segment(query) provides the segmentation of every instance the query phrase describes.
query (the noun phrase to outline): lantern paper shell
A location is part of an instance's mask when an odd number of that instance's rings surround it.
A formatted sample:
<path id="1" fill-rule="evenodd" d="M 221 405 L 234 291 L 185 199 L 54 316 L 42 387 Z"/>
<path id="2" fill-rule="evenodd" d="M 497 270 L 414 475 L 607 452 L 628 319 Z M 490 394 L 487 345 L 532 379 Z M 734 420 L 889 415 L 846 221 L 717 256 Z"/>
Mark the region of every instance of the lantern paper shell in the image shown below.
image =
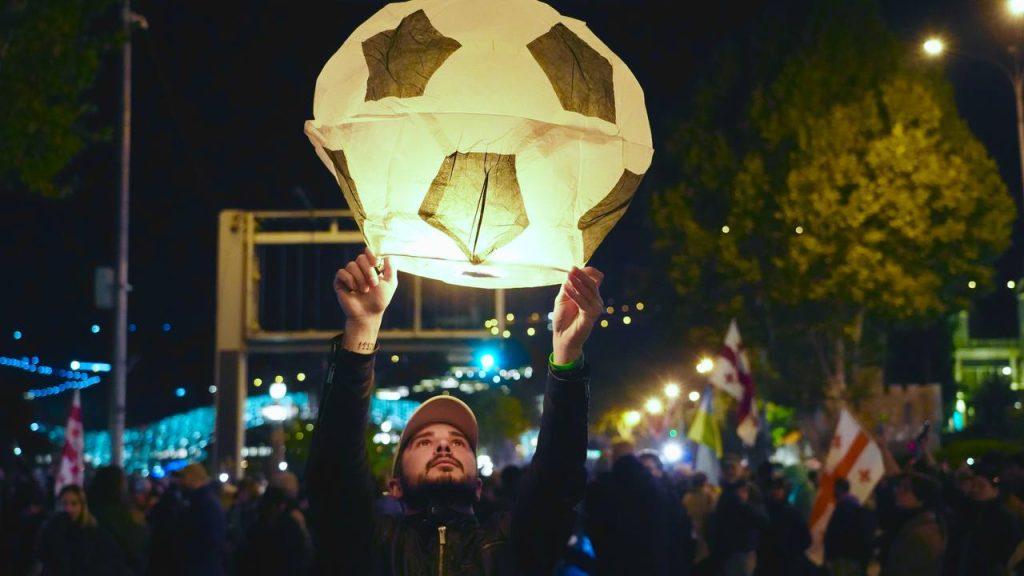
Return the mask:
<path id="1" fill-rule="evenodd" d="M 333 174 L 369 246 L 379 255 L 389 255 L 401 270 L 455 284 L 491 288 L 525 287 L 558 284 L 572 265 L 582 266 L 625 212 L 653 157 L 651 135 L 641 87 L 624 63 L 580 21 L 564 17 L 548 5 L 534 0 L 415 0 L 387 5 L 354 31 L 323 68 L 316 85 L 313 119 L 304 128 L 322 161 Z"/>

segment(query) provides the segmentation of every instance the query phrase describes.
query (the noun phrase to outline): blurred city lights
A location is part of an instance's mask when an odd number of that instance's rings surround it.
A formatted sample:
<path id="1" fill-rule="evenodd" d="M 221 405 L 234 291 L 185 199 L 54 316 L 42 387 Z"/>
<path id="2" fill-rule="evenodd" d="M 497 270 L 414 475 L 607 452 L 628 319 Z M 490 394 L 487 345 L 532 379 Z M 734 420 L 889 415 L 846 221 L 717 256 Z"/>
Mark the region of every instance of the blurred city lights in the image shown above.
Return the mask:
<path id="1" fill-rule="evenodd" d="M 652 415 L 656 415 L 662 413 L 664 409 L 664 406 L 661 400 L 657 398 L 649 398 L 645 403 L 645 410 Z"/>
<path id="2" fill-rule="evenodd" d="M 680 461 L 683 456 L 683 447 L 677 442 L 666 442 L 663 446 L 662 453 L 667 463 L 674 463 Z"/>
<path id="3" fill-rule="evenodd" d="M 258 387 L 262 386 L 263 382 L 261 378 L 255 378 L 253 381 L 254 386 L 258 388 Z"/>
<path id="4" fill-rule="evenodd" d="M 227 483 L 230 476 L 226 473 L 220 473 L 218 478 L 221 483 Z"/>
<path id="5" fill-rule="evenodd" d="M 165 332 L 169 332 L 171 329 L 171 324 L 169 323 L 166 323 L 162 324 L 162 330 Z"/>
<path id="6" fill-rule="evenodd" d="M 493 354 L 487 353 L 480 356 L 480 366 L 486 370 L 491 369 L 495 364 L 495 358 Z"/>
<path id="7" fill-rule="evenodd" d="M 977 285 L 975 281 L 972 280 L 968 282 L 968 288 L 971 289 L 975 289 Z"/>
<path id="8" fill-rule="evenodd" d="M 176 388 L 175 395 L 180 398 L 185 396 L 186 394 L 186 390 L 182 387 Z"/>
<path id="9" fill-rule="evenodd" d="M 670 383 L 666 385 L 664 390 L 665 396 L 671 399 L 675 399 L 679 397 L 681 391 L 679 385 L 675 383 Z"/>
<path id="10" fill-rule="evenodd" d="M 1011 280 L 1007 282 L 1007 288 L 1012 289 L 1013 289 L 1017 286 L 1016 285 L 1015 281 Z"/>
<path id="11" fill-rule="evenodd" d="M 271 398 L 275 400 L 279 400 L 283 398 L 287 393 L 287 387 L 284 383 L 280 382 L 276 382 L 270 385 L 269 392 Z"/>
<path id="12" fill-rule="evenodd" d="M 712 371 L 714 367 L 714 363 L 709 357 L 703 357 L 699 362 L 696 367 L 697 372 L 701 374 L 706 374 Z"/>
<path id="13" fill-rule="evenodd" d="M 627 315 L 622 317 L 623 324 L 627 325 L 631 324 L 631 317 Z"/>
<path id="14" fill-rule="evenodd" d="M 278 469 L 283 472 L 288 470 L 288 463 L 285 461 L 279 462 Z"/>
<path id="15" fill-rule="evenodd" d="M 531 327 L 529 327 L 526 332 L 528 336 L 532 336 L 536 334 L 535 328 Z"/>
<path id="16" fill-rule="evenodd" d="M 945 44 L 942 39 L 935 37 L 930 37 L 922 44 L 922 48 L 928 56 L 939 56 L 945 51 Z"/>
<path id="17" fill-rule="evenodd" d="M 95 324 L 94 323 L 91 327 L 91 332 L 94 334 L 99 334 L 101 330 L 99 325 Z"/>
<path id="18" fill-rule="evenodd" d="M 1013 16 L 1019 16 L 1024 15 L 1024 0 L 1008 0 L 1007 6 L 1009 13 Z"/>
<path id="19" fill-rule="evenodd" d="M 303 382 L 306 378 L 306 374 L 301 372 L 296 375 L 296 380 L 300 382 Z"/>
<path id="20" fill-rule="evenodd" d="M 1012 368 L 1009 366 L 1004 366 L 1001 371 L 1004 376 L 1008 376 L 1012 374 Z"/>
<path id="21" fill-rule="evenodd" d="M 635 410 L 631 410 L 626 412 L 623 417 L 623 420 L 626 425 L 631 427 L 636 425 L 640 423 L 642 416 L 639 412 Z"/>
<path id="22" fill-rule="evenodd" d="M 730 231 L 730 227 L 726 225 L 724 226 L 722 226 L 721 230 L 723 234 L 728 234 Z"/>
<path id="23" fill-rule="evenodd" d="M 19 340 L 23 337 L 23 333 L 19 330 L 15 330 L 13 333 L 13 339 L 15 340 Z"/>
<path id="24" fill-rule="evenodd" d="M 693 402 L 695 402 L 699 401 L 701 397 L 701 393 L 697 391 L 691 391 L 688 396 L 689 400 Z"/>

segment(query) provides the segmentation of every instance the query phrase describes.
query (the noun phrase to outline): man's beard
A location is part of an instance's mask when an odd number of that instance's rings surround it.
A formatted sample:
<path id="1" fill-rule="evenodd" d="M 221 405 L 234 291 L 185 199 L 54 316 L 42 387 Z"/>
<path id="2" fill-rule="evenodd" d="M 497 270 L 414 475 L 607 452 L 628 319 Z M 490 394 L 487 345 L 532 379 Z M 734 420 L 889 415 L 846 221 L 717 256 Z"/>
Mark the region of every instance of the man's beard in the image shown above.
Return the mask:
<path id="1" fill-rule="evenodd" d="M 436 507 L 465 507 L 472 506 L 477 500 L 476 490 L 477 486 L 476 476 L 465 476 L 459 480 L 450 476 L 434 479 L 428 478 L 426 473 L 420 475 L 412 481 L 403 474 L 399 478 L 402 488 L 402 500 L 407 508 L 415 510 L 425 510 Z"/>

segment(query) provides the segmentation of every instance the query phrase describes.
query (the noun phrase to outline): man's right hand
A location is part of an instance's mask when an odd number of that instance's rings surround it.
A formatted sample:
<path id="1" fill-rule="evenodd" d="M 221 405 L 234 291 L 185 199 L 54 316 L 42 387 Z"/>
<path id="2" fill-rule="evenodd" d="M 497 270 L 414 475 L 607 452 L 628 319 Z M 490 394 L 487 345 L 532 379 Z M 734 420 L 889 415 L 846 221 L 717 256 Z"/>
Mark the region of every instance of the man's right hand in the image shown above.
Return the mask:
<path id="1" fill-rule="evenodd" d="M 377 259 L 370 249 L 366 247 L 365 252 L 336 272 L 334 287 L 337 298 L 346 317 L 345 331 L 342 344 L 345 349 L 360 353 L 370 353 L 375 349 L 378 331 L 381 325 L 383 314 L 390 302 L 397 287 L 397 271 L 392 267 L 388 258 L 384 258 L 382 273 L 378 273 L 375 267 Z"/>

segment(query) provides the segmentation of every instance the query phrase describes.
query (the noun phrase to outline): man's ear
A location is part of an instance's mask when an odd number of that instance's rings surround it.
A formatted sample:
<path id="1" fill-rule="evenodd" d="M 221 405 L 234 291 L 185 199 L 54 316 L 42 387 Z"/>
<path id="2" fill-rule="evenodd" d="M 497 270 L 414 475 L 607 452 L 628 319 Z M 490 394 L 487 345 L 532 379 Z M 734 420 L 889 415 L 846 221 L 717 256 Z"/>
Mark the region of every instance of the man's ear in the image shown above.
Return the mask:
<path id="1" fill-rule="evenodd" d="M 392 497 L 398 499 L 402 499 L 403 493 L 401 483 L 397 477 L 393 477 L 388 480 L 387 485 L 388 494 Z"/>
<path id="2" fill-rule="evenodd" d="M 475 495 L 478 502 L 481 498 L 482 494 L 483 482 L 481 478 L 477 477 L 476 481 Z"/>

